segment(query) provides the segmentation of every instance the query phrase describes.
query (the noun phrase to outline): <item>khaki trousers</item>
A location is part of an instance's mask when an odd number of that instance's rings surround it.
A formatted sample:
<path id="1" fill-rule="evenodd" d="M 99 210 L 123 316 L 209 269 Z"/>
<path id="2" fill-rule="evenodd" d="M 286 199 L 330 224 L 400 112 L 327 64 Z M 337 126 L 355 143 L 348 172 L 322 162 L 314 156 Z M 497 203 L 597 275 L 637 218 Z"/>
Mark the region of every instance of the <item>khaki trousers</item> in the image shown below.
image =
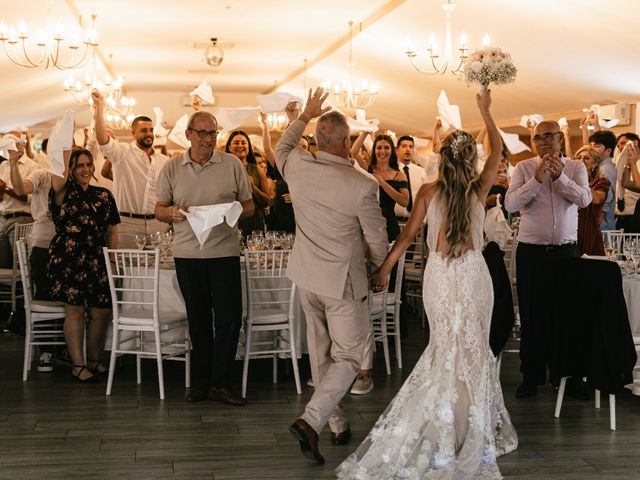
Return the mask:
<path id="1" fill-rule="evenodd" d="M 301 417 L 317 432 L 321 432 L 328 421 L 332 432 L 339 433 L 349 428 L 349 424 L 340 405 L 341 400 L 350 388 L 362 362 L 366 337 L 370 330 L 366 297 L 359 299 L 353 299 L 351 284 L 348 276 L 342 299 L 334 299 L 299 289 L 300 301 L 306 317 L 310 363 L 315 390 Z"/>
<path id="2" fill-rule="evenodd" d="M 118 227 L 118 248 L 137 248 L 135 240 L 135 235 L 150 235 L 156 232 L 165 233 L 169 228 L 169 224 L 161 222 L 156 219 L 139 219 L 122 216 L 120 218 L 121 222 Z"/>

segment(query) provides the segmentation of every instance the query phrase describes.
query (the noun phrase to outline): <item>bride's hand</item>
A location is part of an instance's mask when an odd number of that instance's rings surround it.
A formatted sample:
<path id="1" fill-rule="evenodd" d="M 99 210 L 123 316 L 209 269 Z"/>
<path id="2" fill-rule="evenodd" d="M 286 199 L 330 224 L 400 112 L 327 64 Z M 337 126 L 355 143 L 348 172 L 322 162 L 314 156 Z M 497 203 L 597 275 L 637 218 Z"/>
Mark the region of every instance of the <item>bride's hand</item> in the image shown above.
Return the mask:
<path id="1" fill-rule="evenodd" d="M 374 292 L 378 292 L 383 291 L 387 287 L 388 281 L 387 275 L 382 273 L 379 269 L 369 276 L 369 281 L 370 289 Z"/>
<path id="2" fill-rule="evenodd" d="M 487 88 L 481 88 L 479 92 L 476 95 L 476 99 L 478 107 L 482 111 L 489 111 L 491 104 L 492 100 L 491 95 L 491 90 Z"/>

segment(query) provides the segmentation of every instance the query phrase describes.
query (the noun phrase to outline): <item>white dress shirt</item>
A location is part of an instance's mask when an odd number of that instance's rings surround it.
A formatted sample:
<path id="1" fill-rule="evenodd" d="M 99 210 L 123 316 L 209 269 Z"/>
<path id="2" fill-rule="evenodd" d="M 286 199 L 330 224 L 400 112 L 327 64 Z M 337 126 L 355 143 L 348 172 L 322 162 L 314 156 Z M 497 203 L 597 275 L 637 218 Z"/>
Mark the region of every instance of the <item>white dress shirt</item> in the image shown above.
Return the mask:
<path id="1" fill-rule="evenodd" d="M 5 193 L 0 201 L 0 213 L 23 212 L 30 213 L 31 211 L 29 199 L 27 202 L 23 202 L 6 193 Z M 32 160 L 25 154 L 18 161 L 18 169 L 22 178 L 24 179 L 34 171 L 41 168 L 37 163 Z M 13 188 L 10 176 L 10 165 L 8 160 L 0 163 L 0 180 L 4 181 L 8 187 Z"/>
<path id="2" fill-rule="evenodd" d="M 156 185 L 160 171 L 169 158 L 156 151 L 150 157 L 133 142 L 128 143 L 118 142 L 109 137 L 109 142 L 99 148 L 103 155 L 111 161 L 113 174 L 113 192 L 119 211 L 136 214 L 153 214 L 156 202 Z"/>
<path id="3" fill-rule="evenodd" d="M 405 164 L 399 161 L 399 170 L 404 173 L 405 166 L 408 166 L 409 177 L 411 196 L 413 203 L 415 203 L 415 199 L 421 186 L 427 181 L 427 174 L 425 169 L 413 163 Z M 409 218 L 410 214 L 406 207 L 402 207 L 400 204 L 396 203 L 394 208 L 394 212 L 397 217 Z"/>
<path id="4" fill-rule="evenodd" d="M 42 248 L 48 248 L 51 241 L 55 235 L 55 229 L 49 209 L 49 194 L 51 187 L 51 173 L 45 169 L 37 169 L 27 176 L 23 181 L 29 181 L 33 186 L 33 191 L 31 195 L 31 209 L 34 222 L 31 234 L 31 241 L 34 246 Z"/>

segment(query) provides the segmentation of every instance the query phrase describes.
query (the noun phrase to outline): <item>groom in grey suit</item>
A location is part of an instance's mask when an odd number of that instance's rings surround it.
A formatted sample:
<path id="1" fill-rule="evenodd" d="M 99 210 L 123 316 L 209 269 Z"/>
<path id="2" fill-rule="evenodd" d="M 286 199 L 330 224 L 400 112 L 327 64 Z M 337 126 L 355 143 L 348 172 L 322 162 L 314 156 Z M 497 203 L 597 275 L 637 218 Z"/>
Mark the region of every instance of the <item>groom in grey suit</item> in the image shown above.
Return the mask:
<path id="1" fill-rule="evenodd" d="M 354 169 L 349 159 L 350 143 L 348 123 L 343 115 L 321 106 L 329 94 L 319 87 L 308 99 L 304 111 L 286 130 L 276 148 L 276 164 L 290 190 L 296 221 L 296 240 L 288 263 L 287 276 L 298 286 L 301 303 L 306 316 L 310 361 L 315 391 L 303 414 L 289 429 L 299 441 L 302 453 L 319 464 L 325 461 L 318 449 L 318 435 L 328 421 L 333 444 L 346 444 L 352 434 L 339 402 L 349 389 L 361 364 L 367 334 L 370 328 L 367 306 L 368 285 L 365 240 L 368 245 L 370 260 L 379 266 L 385 258 L 388 248 L 386 225 L 377 200 L 378 183 Z M 297 146 L 308 122 L 320 116 L 316 126 L 317 158 Z"/>

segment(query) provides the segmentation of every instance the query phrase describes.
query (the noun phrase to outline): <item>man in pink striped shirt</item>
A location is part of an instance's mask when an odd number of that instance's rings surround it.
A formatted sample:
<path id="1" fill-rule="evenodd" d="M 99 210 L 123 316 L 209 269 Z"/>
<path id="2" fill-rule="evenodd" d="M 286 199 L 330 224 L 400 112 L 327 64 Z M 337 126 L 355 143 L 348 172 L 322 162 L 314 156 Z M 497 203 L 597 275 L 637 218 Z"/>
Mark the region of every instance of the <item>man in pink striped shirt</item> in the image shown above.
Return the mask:
<path id="1" fill-rule="evenodd" d="M 514 170 L 505 200 L 505 208 L 512 213 L 519 211 L 521 215 L 516 256 L 517 284 L 521 325 L 521 339 L 520 354 L 523 382 L 517 389 L 516 396 L 522 399 L 537 395 L 537 385 L 545 384 L 547 359 L 545 339 L 549 331 L 551 294 L 548 290 L 550 272 L 553 260 L 560 258 L 576 257 L 580 255 L 576 244 L 577 236 L 578 208 L 586 207 L 592 200 L 586 169 L 581 162 L 568 159 L 561 154 L 563 135 L 557 122 L 543 121 L 536 126 L 533 139 L 538 153 L 537 157 L 519 162 Z"/>

